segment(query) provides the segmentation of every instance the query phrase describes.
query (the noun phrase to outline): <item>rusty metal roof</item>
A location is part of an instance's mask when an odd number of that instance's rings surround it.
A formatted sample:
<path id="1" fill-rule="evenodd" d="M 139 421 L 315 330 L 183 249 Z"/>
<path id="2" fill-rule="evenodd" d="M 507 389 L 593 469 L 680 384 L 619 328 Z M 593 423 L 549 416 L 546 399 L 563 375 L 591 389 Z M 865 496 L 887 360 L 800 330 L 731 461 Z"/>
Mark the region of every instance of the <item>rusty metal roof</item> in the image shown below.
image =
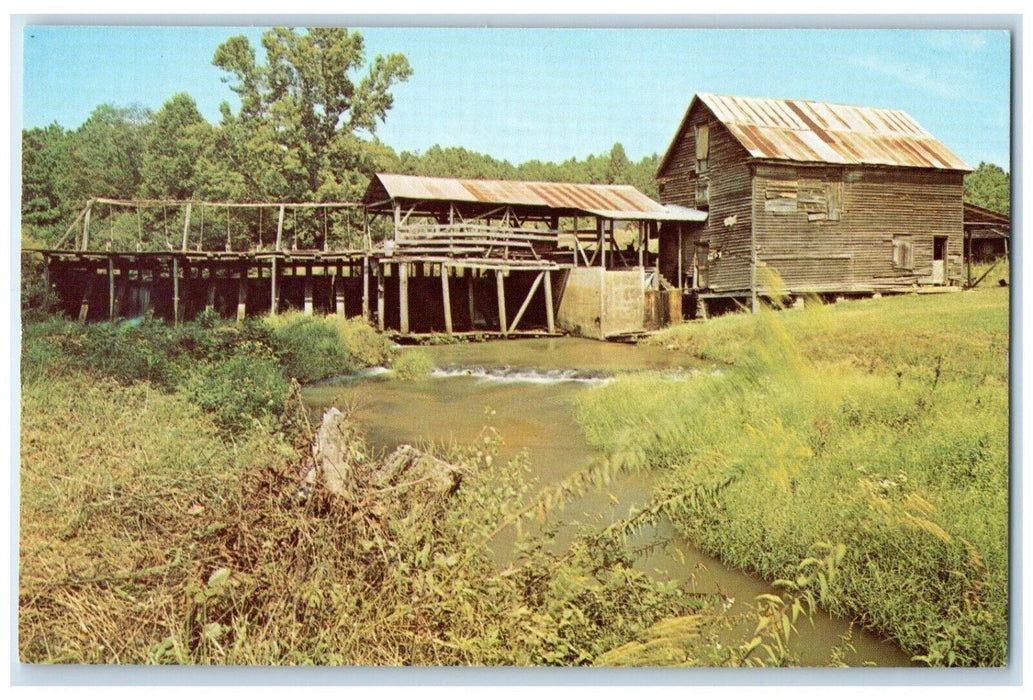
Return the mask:
<path id="1" fill-rule="evenodd" d="M 570 183 L 461 179 L 378 173 L 375 177 L 389 198 L 423 202 L 434 201 L 519 206 L 582 212 L 606 218 L 636 220 L 694 220 L 697 215 L 706 213 L 693 210 L 677 211 L 664 206 L 646 196 L 630 185 L 603 185 Z"/>
<path id="2" fill-rule="evenodd" d="M 694 96 L 676 135 L 661 162 L 658 173 L 663 171 L 686 125 L 689 115 L 697 101 L 703 103 L 753 158 L 799 162 L 853 165 L 875 165 L 969 171 L 970 167 L 906 113 L 899 110 L 852 106 L 802 100 L 749 98 L 700 93 Z"/>

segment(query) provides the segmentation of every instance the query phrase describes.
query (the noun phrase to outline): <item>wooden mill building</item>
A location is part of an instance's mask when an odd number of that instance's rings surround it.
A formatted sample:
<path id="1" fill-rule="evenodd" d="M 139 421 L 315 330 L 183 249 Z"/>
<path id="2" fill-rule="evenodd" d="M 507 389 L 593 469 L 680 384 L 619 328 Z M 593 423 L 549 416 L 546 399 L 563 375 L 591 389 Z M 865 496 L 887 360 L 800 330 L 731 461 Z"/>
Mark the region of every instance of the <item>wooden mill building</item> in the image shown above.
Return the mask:
<path id="1" fill-rule="evenodd" d="M 737 301 L 757 308 L 759 299 L 775 296 L 868 294 L 961 284 L 963 276 L 963 175 L 972 169 L 903 111 L 795 100 L 745 98 L 702 93 L 694 96 L 657 170 L 661 202 L 706 210 L 710 215 L 701 223 L 665 224 L 660 235 L 660 271 L 696 300 L 699 311 Z"/>

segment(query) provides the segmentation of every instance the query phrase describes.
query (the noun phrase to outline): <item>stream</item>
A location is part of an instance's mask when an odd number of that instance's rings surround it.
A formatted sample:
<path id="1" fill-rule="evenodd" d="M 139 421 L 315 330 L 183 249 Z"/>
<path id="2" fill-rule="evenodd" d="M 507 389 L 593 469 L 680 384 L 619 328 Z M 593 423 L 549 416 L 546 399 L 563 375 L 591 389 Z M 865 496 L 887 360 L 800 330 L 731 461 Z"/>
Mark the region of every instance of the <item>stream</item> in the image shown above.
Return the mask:
<path id="1" fill-rule="evenodd" d="M 392 380 L 390 372 L 374 370 L 309 386 L 303 392 L 305 402 L 314 413 L 332 405 L 353 406 L 353 415 L 372 445 L 388 451 L 404 443 L 419 445 L 444 442 L 473 443 L 487 424 L 501 433 L 500 459 L 510 459 L 526 451 L 539 490 L 591 465 L 600 456 L 587 444 L 575 419 L 573 402 L 578 394 L 610 381 L 619 372 L 662 370 L 676 375 L 694 372 L 715 372 L 713 365 L 663 349 L 572 338 L 543 338 L 423 347 L 436 364 L 430 377 L 412 382 Z M 671 542 L 667 548 L 655 548 L 635 563 L 641 570 L 682 581 L 687 591 L 725 596 L 727 614 L 745 613 L 757 594 L 776 592 L 760 579 L 727 566 L 696 549 L 666 522 L 638 533 L 631 543 L 637 547 L 659 539 Z M 911 666 L 910 658 L 895 645 L 854 627 L 850 639 L 853 652 L 840 639 L 850 630 L 849 622 L 815 611 L 813 625 L 802 619 L 790 646 L 801 666 L 826 666 L 835 646 L 844 649 L 843 661 L 852 666 Z M 628 514 L 629 508 L 647 503 L 655 478 L 648 472 L 639 472 L 622 476 L 568 504 L 560 515 L 562 521 L 600 528 Z M 492 544 L 497 557 L 506 557 L 514 535 L 504 533 Z M 573 525 L 560 529 L 560 542 L 574 534 Z"/>

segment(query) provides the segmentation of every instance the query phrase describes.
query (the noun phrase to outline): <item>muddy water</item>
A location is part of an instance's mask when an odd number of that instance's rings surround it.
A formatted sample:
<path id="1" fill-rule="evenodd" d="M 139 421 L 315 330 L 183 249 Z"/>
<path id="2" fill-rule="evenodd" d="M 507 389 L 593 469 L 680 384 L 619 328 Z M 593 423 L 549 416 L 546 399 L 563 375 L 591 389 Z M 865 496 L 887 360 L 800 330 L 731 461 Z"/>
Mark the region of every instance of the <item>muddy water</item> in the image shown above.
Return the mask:
<path id="1" fill-rule="evenodd" d="M 663 370 L 675 374 L 715 371 L 712 367 L 661 349 L 564 338 L 504 341 L 425 348 L 437 366 L 431 377 L 415 382 L 394 381 L 387 372 L 374 372 L 305 389 L 305 401 L 315 410 L 331 405 L 351 404 L 371 443 L 387 450 L 404 443 L 422 444 L 448 442 L 473 443 L 487 424 L 496 427 L 504 440 L 499 457 L 511 458 L 526 450 L 541 489 L 591 465 L 598 457 L 583 438 L 574 417 L 573 402 L 578 394 L 603 384 L 620 371 Z M 652 573 L 682 580 L 691 591 L 724 595 L 730 614 L 745 612 L 757 594 L 773 591 L 763 581 L 730 568 L 697 550 L 675 532 L 668 522 L 636 536 L 635 545 L 662 539 L 670 544 L 642 558 L 637 566 Z M 653 481 L 651 473 L 637 473 L 622 477 L 568 505 L 559 517 L 567 523 L 598 527 L 628 514 L 629 507 L 647 502 Z M 804 621 L 792 647 L 801 665 L 827 665 L 833 647 L 844 647 L 841 637 L 848 633 L 848 623 L 818 613 L 812 626 Z M 854 629 L 850 641 L 856 651 L 844 650 L 846 663 L 853 665 L 910 666 L 909 658 L 894 645 Z M 504 534 L 494 544 L 499 558 L 507 556 L 512 534 Z M 572 524 L 561 531 L 561 541 L 575 531 Z"/>

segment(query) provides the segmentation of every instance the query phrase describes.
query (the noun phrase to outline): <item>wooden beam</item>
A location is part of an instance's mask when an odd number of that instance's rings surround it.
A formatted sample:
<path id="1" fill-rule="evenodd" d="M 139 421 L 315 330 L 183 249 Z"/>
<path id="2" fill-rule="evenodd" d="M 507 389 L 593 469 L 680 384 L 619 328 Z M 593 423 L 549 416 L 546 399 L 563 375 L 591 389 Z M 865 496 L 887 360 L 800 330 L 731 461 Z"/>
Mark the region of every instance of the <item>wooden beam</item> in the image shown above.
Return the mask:
<path id="1" fill-rule="evenodd" d="M 180 295 L 179 268 L 178 259 L 174 256 L 172 260 L 171 272 L 173 288 L 173 326 L 178 325 L 180 318 Z"/>
<path id="2" fill-rule="evenodd" d="M 362 314 L 366 321 L 370 321 L 369 286 L 369 259 L 368 255 L 363 255 L 362 262 Z"/>
<path id="3" fill-rule="evenodd" d="M 519 322 L 524 314 L 529 305 L 531 300 L 542 280 L 545 273 L 545 271 L 541 271 L 536 277 L 530 288 L 528 293 L 514 318 L 511 326 L 509 330 L 511 332 L 515 331 Z"/>
<path id="4" fill-rule="evenodd" d="M 683 281 L 684 277 L 683 270 L 684 248 L 683 237 L 683 228 L 681 224 L 676 224 L 678 232 L 678 245 L 677 249 L 678 257 L 677 269 L 678 281 L 677 285 L 679 290 L 683 290 Z"/>
<path id="5" fill-rule="evenodd" d="M 450 336 L 453 334 L 453 325 L 448 272 L 448 268 L 443 263 L 440 267 L 444 312 L 445 326 L 446 334 Z"/>
<path id="6" fill-rule="evenodd" d="M 497 295 L 500 331 L 504 337 L 507 333 L 506 308 L 504 281 L 504 272 L 500 269 L 496 271 Z"/>
<path id="7" fill-rule="evenodd" d="M 246 309 L 247 291 L 249 271 L 248 265 L 244 262 L 241 266 L 238 276 L 238 290 L 237 317 L 237 321 L 240 322 L 246 318 Z"/>
<path id="8" fill-rule="evenodd" d="M 279 293 L 277 281 L 278 273 L 278 260 L 274 257 L 271 261 L 270 289 L 271 293 L 270 312 L 271 315 L 276 315 L 278 311 L 278 293 Z M 281 207 L 280 222 L 282 226 L 282 209 Z M 277 239 L 279 242 L 279 230 Z"/>
<path id="9" fill-rule="evenodd" d="M 543 270 L 544 278 L 544 288 L 546 305 L 547 327 L 549 333 L 555 333 L 555 325 L 553 301 L 551 278 L 551 270 Z"/>
<path id="10" fill-rule="evenodd" d="M 191 204 L 187 203 L 185 211 L 185 218 L 182 236 L 182 243 L 181 248 L 184 253 L 187 249 L 189 228 L 191 212 Z"/>
<path id="11" fill-rule="evenodd" d="M 335 272 L 332 278 L 332 285 L 335 303 L 335 314 L 343 318 L 346 316 L 345 287 L 343 277 L 343 269 L 341 263 L 338 263 L 336 267 Z"/>
<path id="12" fill-rule="evenodd" d="M 86 251 L 88 247 L 89 231 L 89 226 L 92 208 L 92 201 L 87 207 L 85 214 L 83 225 L 83 233 L 81 250 Z"/>
<path id="13" fill-rule="evenodd" d="M 313 287 L 313 267 L 310 263 L 305 266 L 304 293 L 304 315 L 310 316 L 313 315 L 314 310 Z"/>
<path id="14" fill-rule="evenodd" d="M 475 326 L 476 312 L 474 293 L 474 268 L 466 268 L 466 283 L 468 310 L 470 321 L 470 330 L 473 331 Z"/>
<path id="15" fill-rule="evenodd" d="M 275 250 L 279 252 L 281 248 L 283 224 L 285 212 L 285 206 L 281 204 L 279 208 L 277 229 L 275 245 Z M 275 268 L 275 261 L 274 263 L 274 270 Z"/>
<path id="16" fill-rule="evenodd" d="M 113 263 L 113 259 L 110 255 L 107 260 L 108 293 L 109 321 L 113 321 L 115 317 L 114 303 L 115 301 L 114 274 Z"/>
<path id="17" fill-rule="evenodd" d="M 80 307 L 79 315 L 78 319 L 80 323 L 84 323 L 87 319 L 89 311 L 89 304 L 97 274 L 96 269 L 91 269 L 87 281 Z"/>
<path id="18" fill-rule="evenodd" d="M 381 332 L 385 330 L 385 292 L 384 269 L 384 264 L 378 261 L 376 270 L 377 292 L 377 320 L 378 328 Z"/>
<path id="19" fill-rule="evenodd" d="M 400 323 L 400 332 L 403 334 L 409 334 L 409 310 L 408 287 L 408 263 L 398 263 L 399 283 L 399 301 Z"/>

